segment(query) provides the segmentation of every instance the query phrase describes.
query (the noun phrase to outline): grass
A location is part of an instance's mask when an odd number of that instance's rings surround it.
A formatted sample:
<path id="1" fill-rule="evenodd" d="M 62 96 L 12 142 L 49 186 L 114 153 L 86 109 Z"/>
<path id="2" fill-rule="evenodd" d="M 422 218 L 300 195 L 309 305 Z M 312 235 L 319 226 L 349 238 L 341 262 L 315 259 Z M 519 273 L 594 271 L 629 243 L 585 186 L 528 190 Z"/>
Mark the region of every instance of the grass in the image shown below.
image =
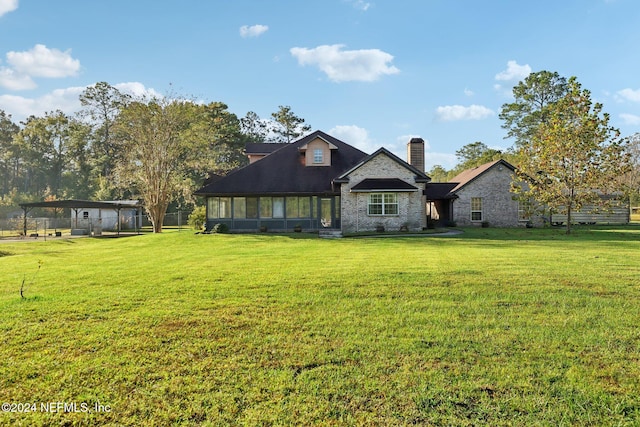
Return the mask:
<path id="1" fill-rule="evenodd" d="M 196 235 L 187 231 L 112 239 L 80 239 L 0 245 L 0 402 L 71 402 L 108 407 L 109 411 L 66 413 L 0 413 L 1 425 L 471 425 L 639 425 L 640 412 L 640 226 L 619 227 L 577 227 L 570 237 L 559 229 L 468 229 L 461 236 L 323 240 L 301 233 L 286 235 Z M 26 298 L 20 298 L 19 287 L 24 279 Z"/>

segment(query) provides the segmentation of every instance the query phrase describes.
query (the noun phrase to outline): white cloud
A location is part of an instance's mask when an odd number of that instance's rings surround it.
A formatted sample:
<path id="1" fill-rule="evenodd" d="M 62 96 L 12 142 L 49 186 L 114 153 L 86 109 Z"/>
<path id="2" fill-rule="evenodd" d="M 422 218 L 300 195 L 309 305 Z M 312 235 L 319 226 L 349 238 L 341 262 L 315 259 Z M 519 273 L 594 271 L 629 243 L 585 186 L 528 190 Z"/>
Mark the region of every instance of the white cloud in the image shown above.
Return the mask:
<path id="1" fill-rule="evenodd" d="M 10 90 L 16 91 L 23 90 L 28 90 L 33 89 L 37 87 L 36 83 L 27 75 L 17 73 L 16 71 L 10 68 L 4 67 L 0 67 L 0 86 L 4 87 Z"/>
<path id="2" fill-rule="evenodd" d="M 635 115 L 631 114 L 623 113 L 620 116 L 625 124 L 628 125 L 632 125 L 636 126 L 640 125 L 640 116 Z"/>
<path id="3" fill-rule="evenodd" d="M 72 58 L 70 49 L 64 52 L 57 49 L 50 49 L 41 44 L 36 44 L 31 50 L 23 52 L 17 52 L 11 51 L 6 54 L 7 61 L 17 73 L 37 77 L 58 78 L 78 75 L 77 74 L 80 68 L 80 61 Z"/>
<path id="4" fill-rule="evenodd" d="M 636 90 L 630 89 L 631 88 L 626 88 L 617 92 L 617 95 L 625 100 L 626 100 L 634 102 L 640 102 L 640 89 Z"/>
<path id="5" fill-rule="evenodd" d="M 453 169 L 457 164 L 457 158 L 455 154 L 447 153 L 436 153 L 427 151 L 425 154 L 425 169 L 428 171 L 436 165 L 440 165 L 447 170 Z"/>
<path id="6" fill-rule="evenodd" d="M 15 121 L 20 121 L 26 119 L 29 115 L 41 116 L 50 111 L 60 110 L 67 114 L 72 114 L 80 109 L 79 95 L 85 90 L 85 87 L 71 87 L 64 89 L 58 89 L 53 91 L 38 98 L 28 98 L 20 96 L 8 95 L 0 95 L 0 108 L 10 114 Z"/>
<path id="7" fill-rule="evenodd" d="M 373 153 L 378 147 L 375 146 L 373 141 L 370 140 L 366 129 L 353 125 L 338 125 L 331 129 L 328 133 L 336 138 L 341 140 L 367 153 Z"/>
<path id="8" fill-rule="evenodd" d="M 442 121 L 476 120 L 480 120 L 494 115 L 495 113 L 489 108 L 479 105 L 472 105 L 467 107 L 459 105 L 453 105 L 451 106 L 441 106 L 436 109 L 436 116 L 437 120 Z"/>
<path id="9" fill-rule="evenodd" d="M 401 70 L 388 64 L 394 59 L 392 55 L 377 49 L 357 50 L 341 50 L 345 45 L 337 44 L 335 45 L 322 45 L 312 49 L 296 47 L 290 49 L 290 53 L 297 59 L 300 65 L 316 65 L 334 82 L 357 81 L 372 82 L 384 75 L 398 74 Z"/>
<path id="10" fill-rule="evenodd" d="M 0 17 L 7 13 L 8 13 L 17 9 L 18 7 L 18 0 L 0 0 Z"/>
<path id="11" fill-rule="evenodd" d="M 471 90 L 467 88 L 465 88 L 464 91 L 465 96 L 470 97 L 474 95 L 474 92 Z"/>
<path id="12" fill-rule="evenodd" d="M 47 112 L 51 111 L 60 110 L 70 115 L 80 110 L 81 106 L 79 96 L 87 87 L 68 87 L 70 88 L 58 89 L 37 98 L 30 98 L 12 95 L 0 95 L 0 109 L 11 115 L 13 120 L 17 122 L 25 119 L 31 115 L 42 116 Z M 146 88 L 140 83 L 132 82 L 113 85 L 120 91 L 136 96 L 163 96 L 151 88 Z"/>
<path id="13" fill-rule="evenodd" d="M 527 64 L 525 65 L 519 65 L 515 60 L 511 60 L 507 62 L 507 69 L 495 75 L 495 79 L 499 81 L 503 81 L 516 82 L 520 81 L 526 78 L 532 71 L 531 67 Z"/>
<path id="14" fill-rule="evenodd" d="M 152 88 L 146 88 L 142 83 L 136 82 L 125 82 L 123 83 L 119 83 L 114 85 L 115 88 L 124 93 L 131 95 L 135 97 L 155 97 L 160 98 L 164 96 Z"/>
<path id="15" fill-rule="evenodd" d="M 241 37 L 245 38 L 252 37 L 257 37 L 268 31 L 269 27 L 265 25 L 261 25 L 257 25 L 249 26 L 245 25 L 239 28 L 240 33 Z"/>

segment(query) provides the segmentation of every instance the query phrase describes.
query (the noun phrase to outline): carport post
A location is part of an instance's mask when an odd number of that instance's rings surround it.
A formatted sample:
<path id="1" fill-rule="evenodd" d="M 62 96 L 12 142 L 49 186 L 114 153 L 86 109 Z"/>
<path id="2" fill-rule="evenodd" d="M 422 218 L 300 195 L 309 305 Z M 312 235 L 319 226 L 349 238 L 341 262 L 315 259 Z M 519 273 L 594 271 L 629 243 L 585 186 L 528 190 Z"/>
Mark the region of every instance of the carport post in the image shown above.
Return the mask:
<path id="1" fill-rule="evenodd" d="M 29 209 L 25 206 L 23 206 L 24 215 L 23 216 L 23 236 L 26 237 L 27 231 L 27 214 Z"/>

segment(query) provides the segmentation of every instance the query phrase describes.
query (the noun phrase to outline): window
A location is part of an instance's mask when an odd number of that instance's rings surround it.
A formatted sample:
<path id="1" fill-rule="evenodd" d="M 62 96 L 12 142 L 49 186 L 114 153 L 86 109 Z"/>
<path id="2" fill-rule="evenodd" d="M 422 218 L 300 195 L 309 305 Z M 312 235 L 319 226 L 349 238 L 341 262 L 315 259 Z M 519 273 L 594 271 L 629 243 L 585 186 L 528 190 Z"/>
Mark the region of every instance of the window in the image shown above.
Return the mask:
<path id="1" fill-rule="evenodd" d="M 233 200 L 233 217 L 236 219 L 242 219 L 246 218 L 246 199 L 243 197 L 234 197 Z"/>
<path id="2" fill-rule="evenodd" d="M 209 219 L 215 219 L 219 218 L 219 198 L 217 197 L 209 197 L 207 200 L 207 215 Z"/>
<path id="3" fill-rule="evenodd" d="M 260 218 L 271 218 L 272 216 L 272 201 L 271 197 L 260 197 Z"/>
<path id="4" fill-rule="evenodd" d="M 284 218 L 284 198 L 282 197 L 274 197 L 272 200 L 272 217 L 275 218 Z"/>
<path id="5" fill-rule="evenodd" d="M 482 209 L 482 198 L 476 197 L 472 198 L 471 199 L 471 220 L 474 221 L 481 221 L 483 220 Z"/>
<path id="6" fill-rule="evenodd" d="M 299 216 L 299 208 L 298 197 L 287 197 L 286 200 L 286 217 L 289 218 L 298 218 Z"/>
<path id="7" fill-rule="evenodd" d="M 309 218 L 311 215 L 311 211 L 310 198 L 308 197 L 300 197 L 299 200 L 299 217 L 302 218 Z"/>
<path id="8" fill-rule="evenodd" d="M 531 216 L 532 207 L 532 203 L 528 200 L 523 200 L 525 201 L 519 201 L 518 206 L 518 220 L 521 221 L 529 221 Z"/>
<path id="9" fill-rule="evenodd" d="M 397 193 L 373 193 L 369 195 L 368 206 L 368 215 L 398 215 L 398 208 Z"/>
<path id="10" fill-rule="evenodd" d="M 310 197 L 286 197 L 286 218 L 310 218 Z"/>
<path id="11" fill-rule="evenodd" d="M 314 149 L 313 154 L 313 163 L 323 163 L 323 150 L 321 149 Z"/>
<path id="12" fill-rule="evenodd" d="M 83 219 L 89 219 L 89 212 L 87 211 L 83 211 Z"/>
<path id="13" fill-rule="evenodd" d="M 246 199 L 246 218 L 255 219 L 259 218 L 258 217 L 258 198 L 254 197 L 249 197 L 247 198 Z"/>
<path id="14" fill-rule="evenodd" d="M 222 197 L 218 199 L 220 200 L 219 215 L 220 218 L 231 218 L 231 198 L 229 197 Z"/>

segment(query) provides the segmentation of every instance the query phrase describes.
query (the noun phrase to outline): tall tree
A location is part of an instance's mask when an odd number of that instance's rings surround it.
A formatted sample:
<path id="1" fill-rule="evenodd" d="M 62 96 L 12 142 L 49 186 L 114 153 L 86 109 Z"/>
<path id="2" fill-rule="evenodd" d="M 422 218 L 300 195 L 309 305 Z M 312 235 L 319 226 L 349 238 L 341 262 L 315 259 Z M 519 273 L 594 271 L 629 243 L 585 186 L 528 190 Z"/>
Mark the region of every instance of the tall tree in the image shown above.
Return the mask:
<path id="1" fill-rule="evenodd" d="M 190 178 L 192 167 L 207 147 L 200 144 L 201 139 L 193 137 L 191 125 L 194 119 L 194 110 L 192 103 L 181 100 L 162 98 L 152 99 L 141 99 L 130 103 L 121 110 L 116 127 L 119 146 L 123 155 L 123 160 L 118 166 L 117 174 L 121 185 L 133 187 L 143 200 L 146 210 L 149 215 L 155 233 L 162 231 L 163 221 L 169 203 L 183 195 L 192 192 L 193 182 Z"/>
<path id="2" fill-rule="evenodd" d="M 448 181 L 449 172 L 441 165 L 435 164 L 426 174 L 431 178 L 431 182 L 444 182 Z"/>
<path id="3" fill-rule="evenodd" d="M 277 135 L 274 142 L 284 142 L 289 143 L 311 130 L 311 125 L 305 125 L 305 120 L 295 115 L 292 111 L 290 106 L 279 106 L 279 110 L 271 115 L 275 123 L 271 131 Z"/>
<path id="4" fill-rule="evenodd" d="M 459 162 L 455 169 L 459 172 L 468 169 L 481 165 L 500 158 L 503 153 L 499 150 L 492 149 L 482 142 L 476 141 L 476 142 L 468 144 L 455 152 Z"/>
<path id="5" fill-rule="evenodd" d="M 83 108 L 80 112 L 80 116 L 88 120 L 93 129 L 94 135 L 92 147 L 94 161 L 99 169 L 101 177 L 109 178 L 118 160 L 119 151 L 113 136 L 113 127 L 120 110 L 132 100 L 130 95 L 122 93 L 116 88 L 105 82 L 99 82 L 94 85 L 88 87 L 81 93 L 79 98 Z"/>
<path id="6" fill-rule="evenodd" d="M 19 158 L 16 157 L 18 153 L 15 148 L 13 139 L 20 129 L 11 119 L 11 115 L 6 114 L 3 110 L 0 110 L 0 197 L 8 194 L 16 184 L 15 180 L 17 171 L 15 168 Z"/>
<path id="7" fill-rule="evenodd" d="M 499 115 L 503 123 L 502 127 L 507 130 L 507 138 L 514 138 L 516 147 L 528 144 L 536 131 L 539 125 L 546 122 L 548 118 L 547 107 L 565 96 L 568 90 L 566 78 L 562 77 L 556 72 L 542 71 L 529 74 L 524 81 L 519 82 L 513 89 L 514 102 L 504 104 Z"/>
<path id="8" fill-rule="evenodd" d="M 47 112 L 44 117 L 30 116 L 16 137 L 22 147 L 25 162 L 27 166 L 27 173 L 24 191 L 42 197 L 49 195 L 60 197 L 64 195 L 66 191 L 62 187 L 62 177 L 67 165 L 70 145 L 69 124 L 69 117 L 59 110 L 54 112 Z"/>
<path id="9" fill-rule="evenodd" d="M 212 171 L 218 174 L 225 174 L 234 169 L 247 163 L 247 160 L 243 153 L 245 142 L 249 142 L 253 140 L 248 136 L 243 134 L 241 130 L 241 123 L 235 114 L 228 111 L 228 106 L 221 102 L 213 102 L 204 106 L 202 121 L 204 125 L 205 133 L 204 135 L 208 144 L 208 149 L 205 153 L 209 163 L 205 165 L 208 171 Z"/>
<path id="10" fill-rule="evenodd" d="M 623 182 L 627 188 L 632 201 L 636 206 L 640 201 L 640 133 L 636 133 L 628 138 L 627 151 L 630 163 L 630 169 L 628 173 L 623 176 Z"/>
<path id="11" fill-rule="evenodd" d="M 261 119 L 258 114 L 250 110 L 244 117 L 240 119 L 240 124 L 241 132 L 248 137 L 251 142 L 264 142 L 267 138 L 268 133 L 268 129 L 267 122 Z"/>
<path id="12" fill-rule="evenodd" d="M 583 90 L 574 76 L 567 81 L 566 94 L 561 98 L 545 106 L 541 112 L 546 118 L 528 130 L 530 135 L 527 144 L 522 144 L 517 152 L 519 160 L 514 190 L 525 200 L 532 199 L 555 212 L 567 215 L 566 234 L 571 232 L 571 214 L 587 204 L 603 205 L 605 201 L 599 195 L 615 192 L 620 189 L 614 187 L 619 181 L 618 177 L 627 171 L 629 162 L 625 151 L 624 140 L 620 139 L 618 130 L 609 125 L 609 115 L 602 112 L 602 104 L 592 104 L 589 90 Z"/>

